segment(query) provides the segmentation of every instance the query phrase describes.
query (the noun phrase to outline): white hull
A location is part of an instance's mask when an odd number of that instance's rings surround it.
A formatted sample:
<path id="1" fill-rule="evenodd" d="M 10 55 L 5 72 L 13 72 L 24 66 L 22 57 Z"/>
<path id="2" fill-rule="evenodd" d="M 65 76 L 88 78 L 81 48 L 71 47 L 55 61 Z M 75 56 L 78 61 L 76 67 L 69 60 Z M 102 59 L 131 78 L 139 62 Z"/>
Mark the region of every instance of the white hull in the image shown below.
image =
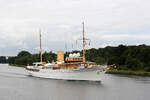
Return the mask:
<path id="1" fill-rule="evenodd" d="M 66 69 L 62 69 L 58 70 L 57 68 L 57 70 L 47 69 L 40 69 L 40 71 L 38 72 L 30 71 L 28 70 L 29 75 L 36 77 L 47 78 L 55 79 L 70 80 L 83 80 L 87 81 L 85 80 L 90 81 L 101 81 L 101 78 L 100 77 L 103 72 L 95 71 L 77 71 Z"/>

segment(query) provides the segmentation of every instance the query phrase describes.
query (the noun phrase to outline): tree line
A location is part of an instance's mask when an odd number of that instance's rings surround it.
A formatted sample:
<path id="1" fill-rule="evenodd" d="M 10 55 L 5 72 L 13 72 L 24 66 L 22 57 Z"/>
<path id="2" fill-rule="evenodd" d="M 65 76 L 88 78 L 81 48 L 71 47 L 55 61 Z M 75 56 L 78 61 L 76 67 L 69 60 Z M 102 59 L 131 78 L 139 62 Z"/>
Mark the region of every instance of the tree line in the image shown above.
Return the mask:
<path id="1" fill-rule="evenodd" d="M 87 60 L 94 61 L 97 63 L 102 64 L 109 64 L 107 65 L 115 64 L 117 69 L 120 70 L 137 70 L 150 71 L 150 46 L 144 45 L 134 46 L 136 45 L 131 46 L 119 45 L 118 47 L 114 47 L 108 46 L 104 48 L 94 49 L 94 48 L 87 50 Z"/>
<path id="2" fill-rule="evenodd" d="M 4 63 L 2 64 L 8 63 L 8 61 L 6 57 L 4 56 L 0 56 L 0 63 Z"/>
<path id="3" fill-rule="evenodd" d="M 112 64 L 116 64 L 118 70 L 139 70 L 150 71 L 150 46 L 144 45 L 140 45 L 136 46 L 134 45 L 132 46 L 120 45 L 116 47 L 108 46 L 104 48 L 99 48 L 97 49 L 93 48 L 86 50 L 86 57 L 87 61 L 95 62 L 98 64 L 106 64 L 110 65 Z M 34 62 L 39 62 L 40 58 L 39 54 L 32 54 L 27 51 L 20 51 L 17 56 L 13 57 L 8 57 L 7 62 L 10 64 L 22 65 L 31 64 Z M 57 57 L 56 53 L 50 52 L 44 52 L 43 55 L 43 61 L 48 62 L 56 61 Z M 65 53 L 65 57 L 72 53 L 80 52 L 82 56 L 82 51 L 73 51 L 71 52 L 67 52 Z"/>
<path id="4" fill-rule="evenodd" d="M 26 51 L 22 51 L 20 52 L 19 52 L 17 56 L 12 57 L 8 57 L 8 63 L 11 65 L 20 65 L 24 66 L 28 64 L 32 65 L 34 62 L 40 62 L 40 54 L 31 54 L 30 52 Z M 45 52 L 42 54 L 42 58 L 44 62 L 49 62 L 56 61 L 56 59 L 57 55 L 55 53 L 51 52 Z"/>

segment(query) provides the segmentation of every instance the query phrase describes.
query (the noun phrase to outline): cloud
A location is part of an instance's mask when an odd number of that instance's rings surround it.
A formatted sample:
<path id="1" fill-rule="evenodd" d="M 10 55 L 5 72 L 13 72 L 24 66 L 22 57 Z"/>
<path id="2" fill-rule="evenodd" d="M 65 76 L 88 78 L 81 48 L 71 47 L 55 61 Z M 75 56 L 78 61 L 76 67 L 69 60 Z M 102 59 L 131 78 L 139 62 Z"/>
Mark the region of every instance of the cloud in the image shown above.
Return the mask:
<path id="1" fill-rule="evenodd" d="M 0 11 L 0 41 L 0 55 L 16 55 L 19 51 L 23 50 L 27 50 L 33 53 L 38 52 L 39 44 L 39 27 L 42 31 L 42 41 L 44 50 L 51 50 L 56 52 L 58 50 L 65 50 L 65 44 L 67 44 L 68 50 L 72 50 L 72 44 L 76 45 L 74 41 L 82 36 L 82 24 L 81 24 L 84 19 L 85 23 L 85 32 L 87 37 L 91 39 L 91 47 L 97 48 L 102 47 L 109 45 L 115 45 L 124 44 L 128 45 L 139 44 L 150 44 L 149 36 L 150 32 L 149 30 L 150 26 L 150 13 L 148 13 L 150 8 L 150 1 L 146 0 L 91 0 L 51 0 L 53 1 L 45 0 L 2 0 L 0 3 L 1 8 Z M 79 46 L 78 49 L 82 49 Z"/>

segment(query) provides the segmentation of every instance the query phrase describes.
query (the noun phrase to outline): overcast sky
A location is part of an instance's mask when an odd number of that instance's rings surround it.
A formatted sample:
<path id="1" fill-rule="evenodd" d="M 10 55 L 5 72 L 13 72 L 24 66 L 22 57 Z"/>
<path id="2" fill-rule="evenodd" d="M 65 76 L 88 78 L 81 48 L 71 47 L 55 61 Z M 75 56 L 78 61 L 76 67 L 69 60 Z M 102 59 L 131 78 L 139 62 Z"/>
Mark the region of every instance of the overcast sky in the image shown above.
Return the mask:
<path id="1" fill-rule="evenodd" d="M 120 44 L 131 45 L 145 44 L 150 45 L 150 0 L 0 0 L 0 55 L 17 55 L 18 52 L 22 50 L 27 50 L 33 53 L 37 53 L 39 50 L 39 27 L 42 32 L 42 42 L 44 50 L 51 51 L 66 50 L 65 45 L 66 43 L 67 50 L 71 50 L 73 45 L 73 49 L 80 49 L 81 45 L 75 46 L 75 40 L 82 36 L 82 22 L 84 19 L 85 25 L 85 31 L 86 37 L 91 38 L 91 44 L 90 48 L 95 48 L 104 47 L 108 45 L 116 46 Z"/>

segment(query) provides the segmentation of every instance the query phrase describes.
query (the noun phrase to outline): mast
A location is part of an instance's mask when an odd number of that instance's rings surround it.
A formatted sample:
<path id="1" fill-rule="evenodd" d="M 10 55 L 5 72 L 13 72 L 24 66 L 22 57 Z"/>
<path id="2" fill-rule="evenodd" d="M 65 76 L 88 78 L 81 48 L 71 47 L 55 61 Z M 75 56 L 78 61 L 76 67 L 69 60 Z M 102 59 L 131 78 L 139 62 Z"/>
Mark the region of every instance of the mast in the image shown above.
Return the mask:
<path id="1" fill-rule="evenodd" d="M 86 46 L 85 35 L 84 31 L 85 33 L 84 28 L 84 22 L 82 23 L 83 25 L 83 40 L 82 38 L 83 42 L 83 62 L 87 61 L 86 60 L 85 55 L 86 51 L 85 44 Z"/>
<path id="2" fill-rule="evenodd" d="M 89 40 L 89 44 L 90 43 L 90 39 L 89 38 L 88 40 L 85 36 L 85 33 L 84 22 L 82 22 L 83 26 L 83 31 L 82 35 L 83 35 L 81 39 L 77 39 L 79 40 L 82 40 L 82 50 L 83 48 L 82 52 L 83 62 L 86 62 L 86 56 L 85 58 L 86 52 L 86 41 L 88 41 Z M 77 41 L 76 39 L 76 44 L 77 42 Z"/>
<path id="3" fill-rule="evenodd" d="M 40 33 L 40 62 L 42 62 L 42 43 L 41 36 L 42 38 L 41 34 L 41 30 L 39 31 Z"/>

